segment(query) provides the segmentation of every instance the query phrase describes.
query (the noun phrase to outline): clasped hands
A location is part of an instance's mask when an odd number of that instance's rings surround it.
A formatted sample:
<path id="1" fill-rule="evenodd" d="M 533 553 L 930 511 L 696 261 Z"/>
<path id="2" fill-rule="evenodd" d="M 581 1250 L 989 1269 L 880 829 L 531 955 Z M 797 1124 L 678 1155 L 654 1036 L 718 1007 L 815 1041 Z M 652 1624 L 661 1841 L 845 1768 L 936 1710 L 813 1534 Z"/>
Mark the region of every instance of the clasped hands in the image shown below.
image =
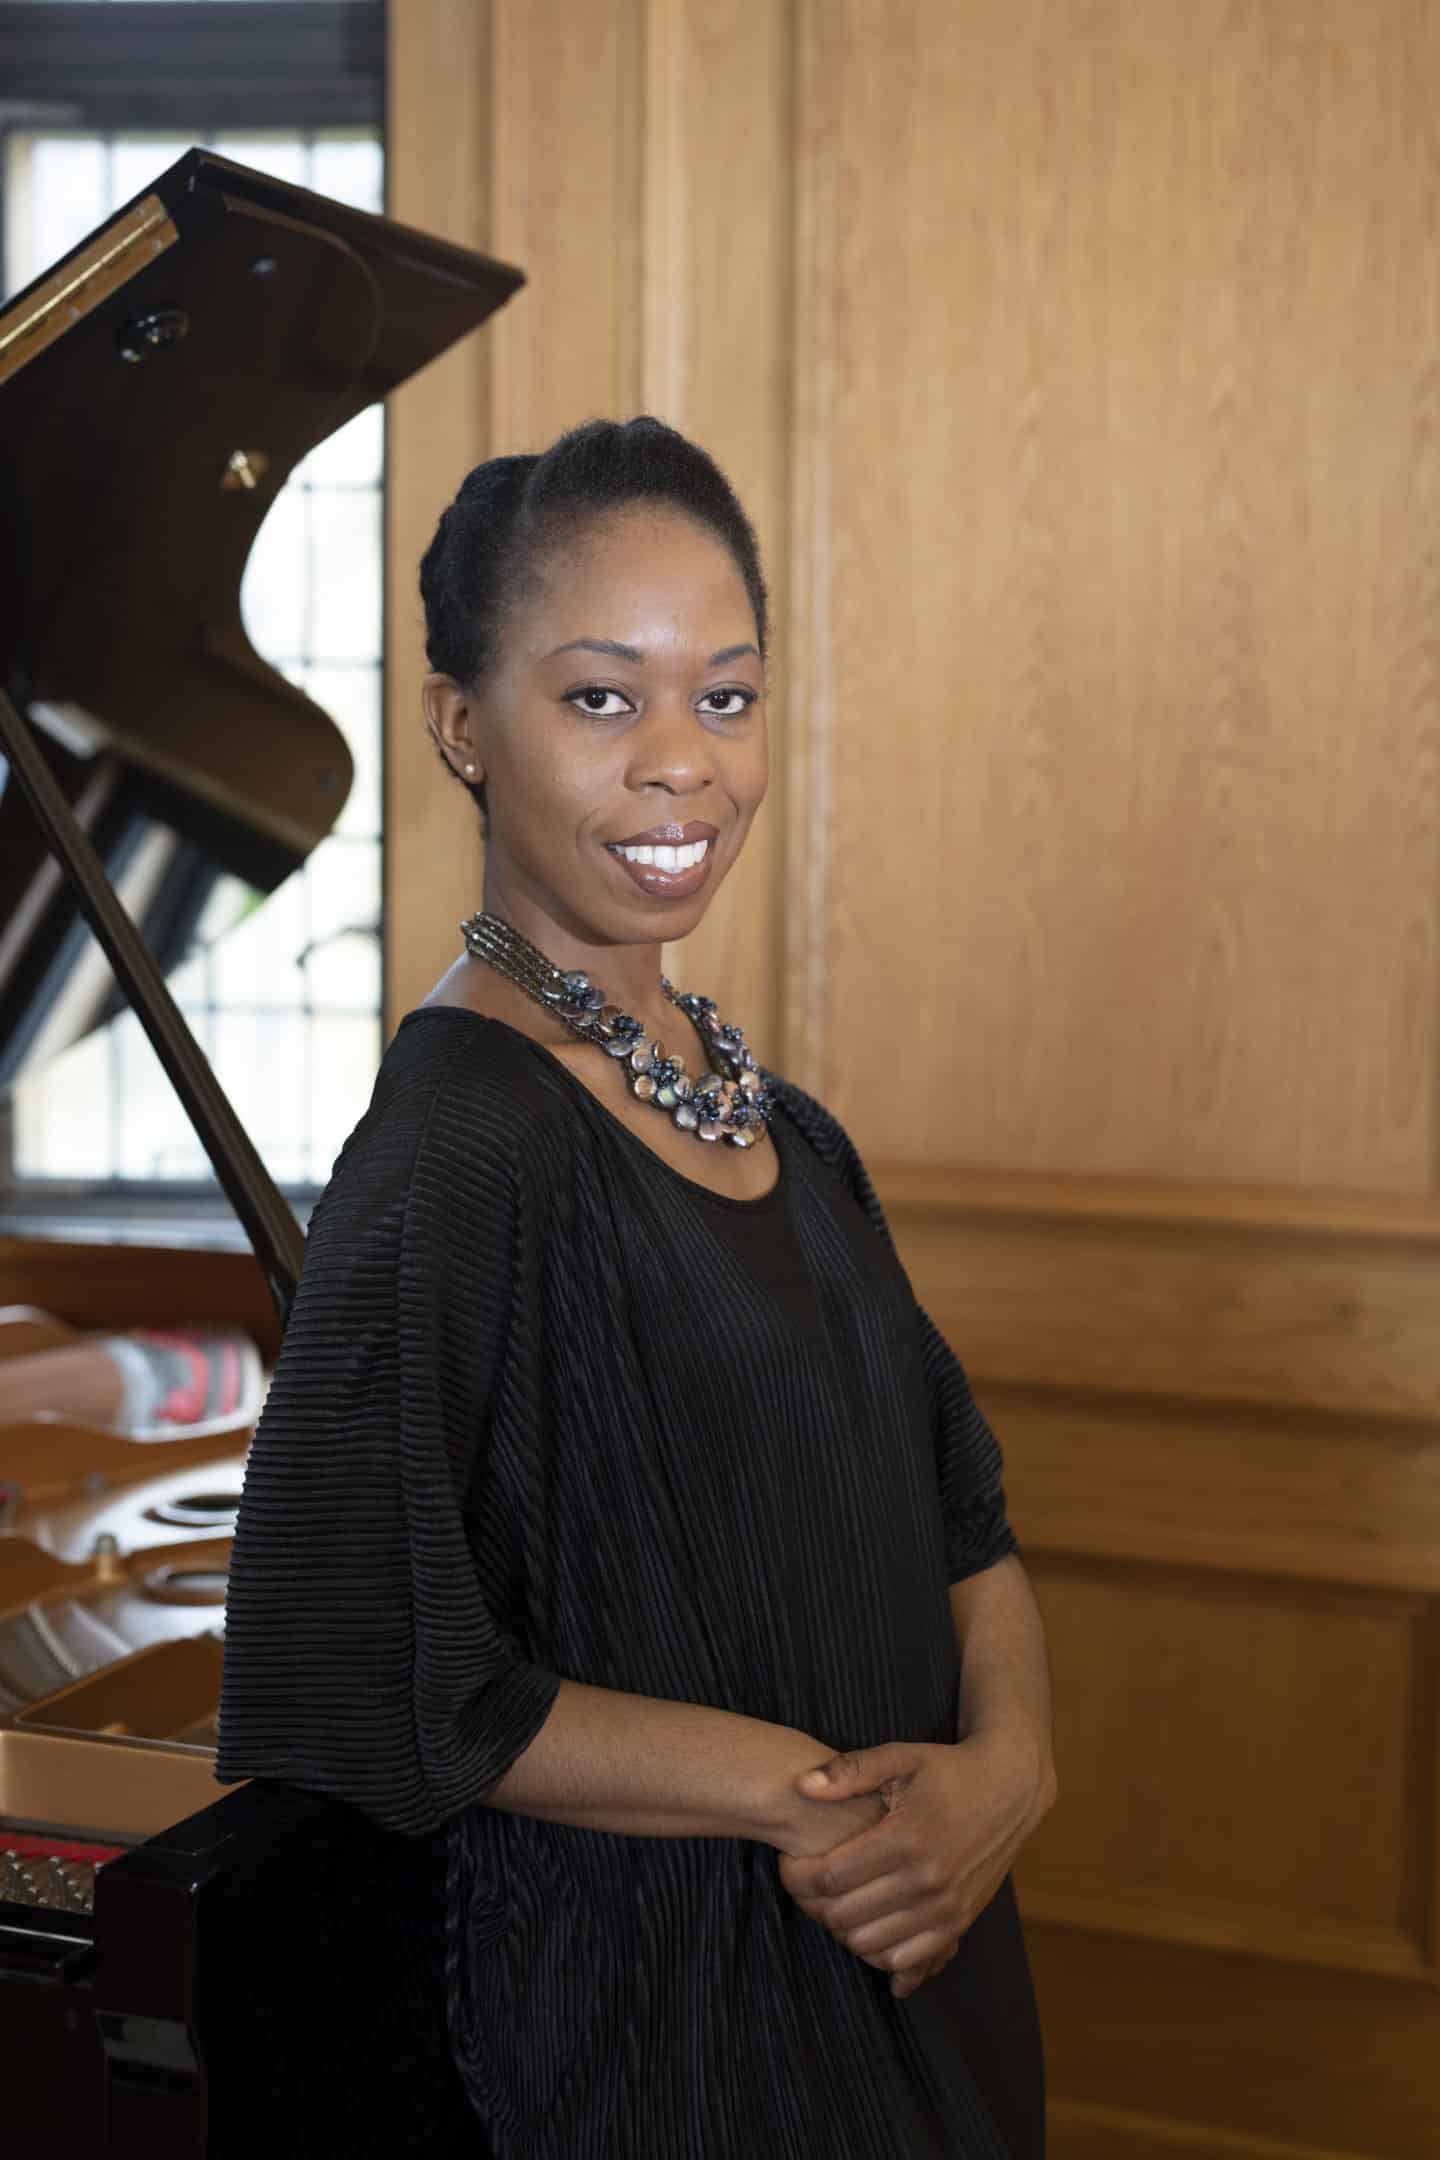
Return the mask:
<path id="1" fill-rule="evenodd" d="M 869 1825 L 816 1852 L 812 1827 L 778 1860 L 781 1880 L 798 1905 L 868 1964 L 891 1975 L 891 1995 L 905 1998 L 948 1963 L 966 1930 L 998 1891 L 1020 1848 L 1051 1805 L 1054 1780 L 1039 1750 L 1005 1734 L 985 1732 L 952 1744 L 894 1743 L 836 1756 L 795 1778 L 794 1790 L 806 1800 L 828 1805 L 873 1794 L 882 1805 Z"/>

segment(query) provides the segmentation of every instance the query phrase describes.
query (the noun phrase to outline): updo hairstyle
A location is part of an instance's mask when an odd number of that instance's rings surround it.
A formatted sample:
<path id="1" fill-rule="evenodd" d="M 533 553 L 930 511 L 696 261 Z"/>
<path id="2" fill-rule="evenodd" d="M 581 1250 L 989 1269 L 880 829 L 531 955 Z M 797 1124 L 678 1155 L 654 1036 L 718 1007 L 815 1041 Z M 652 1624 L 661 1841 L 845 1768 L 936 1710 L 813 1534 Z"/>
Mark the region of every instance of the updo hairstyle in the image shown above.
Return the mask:
<path id="1" fill-rule="evenodd" d="M 656 417 L 642 416 L 623 422 L 593 420 L 561 436 L 545 453 L 496 457 L 472 469 L 442 517 L 419 567 L 429 665 L 469 689 L 476 690 L 495 661 L 507 613 L 520 594 L 532 588 L 546 558 L 577 538 L 584 526 L 639 503 L 682 512 L 726 545 L 745 584 L 753 610 L 762 657 L 767 645 L 768 601 L 755 533 L 728 480 L 708 453 Z M 486 818 L 485 786 L 459 777 L 478 806 L 483 826 Z"/>

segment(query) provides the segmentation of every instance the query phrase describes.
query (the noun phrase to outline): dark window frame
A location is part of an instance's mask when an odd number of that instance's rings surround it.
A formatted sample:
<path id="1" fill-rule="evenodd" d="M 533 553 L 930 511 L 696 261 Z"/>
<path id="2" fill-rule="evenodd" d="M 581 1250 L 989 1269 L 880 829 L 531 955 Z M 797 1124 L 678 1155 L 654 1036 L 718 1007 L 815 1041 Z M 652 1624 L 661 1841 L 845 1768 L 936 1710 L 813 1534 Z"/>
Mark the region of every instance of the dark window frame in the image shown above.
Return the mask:
<path id="1" fill-rule="evenodd" d="M 0 16 L 0 100 L 41 104 L 52 122 L 61 106 L 73 124 L 105 130 L 198 121 L 211 128 L 264 124 L 279 126 L 380 125 L 383 117 L 385 24 L 382 0 L 4 0 Z"/>

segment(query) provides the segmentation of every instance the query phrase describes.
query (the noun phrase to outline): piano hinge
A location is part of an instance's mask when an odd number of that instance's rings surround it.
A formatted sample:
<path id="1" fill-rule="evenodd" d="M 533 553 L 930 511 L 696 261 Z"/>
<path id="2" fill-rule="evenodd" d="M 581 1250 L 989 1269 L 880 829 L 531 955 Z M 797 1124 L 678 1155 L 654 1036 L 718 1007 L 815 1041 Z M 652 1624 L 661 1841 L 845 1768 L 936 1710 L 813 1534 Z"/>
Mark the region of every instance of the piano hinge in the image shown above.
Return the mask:
<path id="1" fill-rule="evenodd" d="M 153 195 L 146 197 L 71 258 L 24 299 L 0 313 L 0 384 L 7 380 L 173 244 L 180 237 L 162 199 Z"/>

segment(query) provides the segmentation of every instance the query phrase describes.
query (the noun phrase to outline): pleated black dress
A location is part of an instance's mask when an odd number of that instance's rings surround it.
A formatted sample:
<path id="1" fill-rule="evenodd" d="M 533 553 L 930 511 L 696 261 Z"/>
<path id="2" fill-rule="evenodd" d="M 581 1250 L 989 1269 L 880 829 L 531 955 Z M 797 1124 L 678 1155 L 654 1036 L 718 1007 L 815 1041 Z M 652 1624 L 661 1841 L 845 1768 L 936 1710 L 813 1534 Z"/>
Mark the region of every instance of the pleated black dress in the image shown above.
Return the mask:
<path id="1" fill-rule="evenodd" d="M 544 1822 L 482 1803 L 545 1720 L 561 1677 L 780 1721 L 835 1749 L 957 1737 L 958 1663 L 947 1585 L 1013 1552 L 997 1447 L 955 1358 L 914 1300 L 859 1157 L 814 1099 L 777 1080 L 780 1184 L 757 1202 L 713 1194 L 657 1157 L 550 1053 L 504 1023 L 438 1006 L 406 1017 L 312 1220 L 300 1291 L 250 1458 L 230 1577 L 218 1776 L 275 1778 L 344 1798 L 393 1831 L 444 1838 L 448 1851 L 446 1976 L 451 2044 L 477 2122 L 475 2151 L 502 2160 L 1037 2160 L 1043 2142 L 1040 2041 L 1027 1965 L 1008 1883 L 943 1972 L 906 1999 L 793 1904 L 770 1847 L 750 1839 L 630 1837 Z"/>

